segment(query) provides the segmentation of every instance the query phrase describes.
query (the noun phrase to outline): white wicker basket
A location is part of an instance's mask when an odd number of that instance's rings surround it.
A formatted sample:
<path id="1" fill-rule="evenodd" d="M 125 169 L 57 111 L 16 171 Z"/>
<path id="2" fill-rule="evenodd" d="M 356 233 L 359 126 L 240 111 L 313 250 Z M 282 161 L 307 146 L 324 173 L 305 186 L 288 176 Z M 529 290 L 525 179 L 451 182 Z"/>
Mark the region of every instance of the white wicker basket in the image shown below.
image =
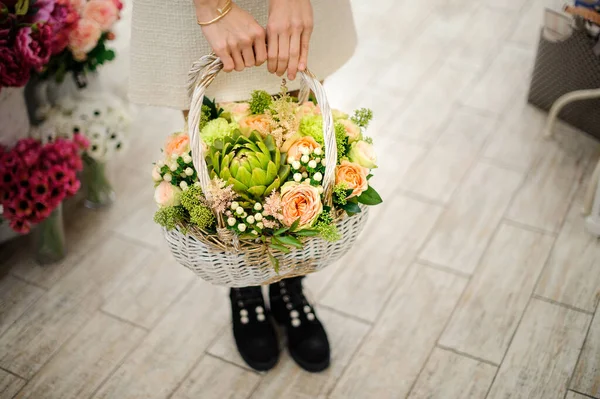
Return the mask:
<path id="1" fill-rule="evenodd" d="M 368 207 L 362 207 L 362 212 L 352 217 L 342 216 L 335 221 L 342 237 L 338 242 L 328 242 L 318 237 L 303 238 L 304 247 L 285 254 L 280 252 L 273 254 L 279 261 L 279 271 L 275 272 L 266 249 L 262 249 L 258 244 L 250 243 L 236 245 L 225 237 L 184 234 L 178 229 L 163 232 L 168 244 L 177 261 L 211 284 L 233 287 L 255 286 L 273 283 L 285 278 L 304 275 L 321 270 L 336 261 L 350 250 L 368 219 Z M 205 91 L 222 68 L 222 63 L 217 57 L 212 55 L 203 57 L 192 66 L 189 75 L 190 94 L 192 98 L 188 123 L 193 161 L 204 193 L 208 193 L 210 179 L 199 132 L 199 120 Z M 309 72 L 301 73 L 304 85 L 315 94 L 323 115 L 323 126 L 326 152 L 325 156 L 326 166 L 323 183 L 326 200 L 330 201 L 335 178 L 335 169 L 337 162 L 337 151 L 331 112 L 322 84 Z"/>

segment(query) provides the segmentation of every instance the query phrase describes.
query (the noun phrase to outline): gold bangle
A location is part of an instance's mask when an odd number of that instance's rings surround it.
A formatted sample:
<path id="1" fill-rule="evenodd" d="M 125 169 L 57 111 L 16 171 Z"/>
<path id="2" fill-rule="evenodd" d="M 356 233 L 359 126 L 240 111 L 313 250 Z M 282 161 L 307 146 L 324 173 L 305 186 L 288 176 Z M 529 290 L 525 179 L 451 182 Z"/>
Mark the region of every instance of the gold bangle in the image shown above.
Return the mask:
<path id="1" fill-rule="evenodd" d="M 222 8 L 217 8 L 217 13 L 218 11 L 219 15 L 213 19 L 209 21 L 203 22 L 201 22 L 197 20 L 198 25 L 203 26 L 209 25 L 214 23 L 225 17 L 232 8 L 232 0 L 228 0 L 224 7 Z"/>

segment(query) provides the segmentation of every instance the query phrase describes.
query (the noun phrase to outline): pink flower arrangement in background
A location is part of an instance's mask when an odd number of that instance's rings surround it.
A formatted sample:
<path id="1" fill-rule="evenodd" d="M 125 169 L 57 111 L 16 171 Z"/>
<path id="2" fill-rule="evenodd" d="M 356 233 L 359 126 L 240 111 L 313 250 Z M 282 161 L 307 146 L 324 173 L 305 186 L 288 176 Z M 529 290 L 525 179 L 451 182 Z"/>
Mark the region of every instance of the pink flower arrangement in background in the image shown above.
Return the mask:
<path id="1" fill-rule="evenodd" d="M 33 139 L 21 139 L 14 148 L 9 151 L 0 146 L 0 203 L 3 209 L 2 218 L 7 220 L 11 228 L 18 233 L 28 233 L 33 225 L 45 220 L 52 212 L 66 197 L 73 196 L 81 187 L 76 173 L 84 168 L 80 154 L 90 145 L 86 138 L 77 134 L 72 140 L 62 139 L 43 145 L 38 141 Z"/>
<path id="2" fill-rule="evenodd" d="M 65 56 L 74 58 L 78 63 L 88 60 L 88 54 L 104 40 L 113 40 L 115 36 L 111 30 L 114 24 L 119 18 L 123 3 L 119 0 L 37 0 L 29 6 L 28 1 L 0 0 L 0 87 L 20 87 L 26 84 L 32 73 L 48 72 L 48 76 L 70 64 L 65 60 Z M 103 58 L 93 64 L 101 64 L 106 60 L 114 59 L 114 52 L 102 48 Z"/>

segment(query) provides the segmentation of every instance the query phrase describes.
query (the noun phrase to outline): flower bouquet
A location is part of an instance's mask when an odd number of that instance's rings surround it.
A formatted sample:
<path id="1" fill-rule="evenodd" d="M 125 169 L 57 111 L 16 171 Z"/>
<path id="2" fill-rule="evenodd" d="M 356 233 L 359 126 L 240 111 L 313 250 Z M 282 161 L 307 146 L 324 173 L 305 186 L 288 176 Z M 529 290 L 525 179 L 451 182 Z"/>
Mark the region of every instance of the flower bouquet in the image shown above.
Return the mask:
<path id="1" fill-rule="evenodd" d="M 123 7 L 121 0 L 38 0 L 35 4 L 40 7 L 40 12 L 53 29 L 54 37 L 52 55 L 49 63 L 40 76 L 44 79 L 53 77 L 58 83 L 62 82 L 68 72 L 73 72 L 76 82 L 80 88 L 86 85 L 84 78 L 86 72 L 95 71 L 97 67 L 115 58 L 115 51 L 106 47 L 106 42 L 115 39 L 112 29 L 116 21 L 120 19 L 120 12 Z"/>
<path id="2" fill-rule="evenodd" d="M 79 153 L 89 145 L 87 141 L 82 135 L 75 135 L 73 140 L 59 139 L 44 145 L 36 139 L 21 139 L 11 151 L 0 146 L 0 203 L 2 210 L 2 218 L 8 221 L 10 228 L 21 234 L 29 233 L 33 225 L 37 225 L 34 231 L 34 250 L 39 263 L 49 263 L 63 258 L 66 253 L 61 214 L 61 203 L 66 197 L 73 196 L 81 186 L 76 173 L 84 167 Z"/>
<path id="3" fill-rule="evenodd" d="M 255 91 L 250 102 L 216 104 L 203 98 L 204 84 L 195 87 L 189 123 L 189 133 L 177 133 L 169 137 L 163 150 L 164 158 L 155 164 L 152 174 L 156 186 L 155 200 L 159 207 L 154 220 L 163 227 L 175 258 L 208 281 L 229 286 L 259 285 L 295 275 L 303 275 L 320 269 L 342 256 L 352 245 L 366 221 L 366 206 L 382 203 L 381 198 L 369 184 L 370 171 L 376 167 L 376 159 L 371 140 L 363 134 L 372 116 L 371 110 L 357 110 L 353 117 L 338 111 L 330 111 L 321 85 L 311 75 L 303 74 L 305 81 L 310 85 L 321 105 L 289 97 L 284 86 L 281 95 L 274 98 L 265 92 Z M 206 72 L 197 77 L 203 82 L 207 81 Z M 219 66 L 218 58 L 212 64 Z"/>
<path id="4" fill-rule="evenodd" d="M 52 108 L 45 116 L 45 122 L 38 131 L 42 139 L 57 137 L 72 138 L 78 134 L 86 137 L 90 144 L 83 154 L 84 168 L 82 177 L 83 189 L 85 196 L 85 205 L 90 208 L 97 208 L 109 205 L 114 201 L 115 194 L 107 174 L 107 165 L 115 154 L 123 151 L 126 146 L 131 121 L 125 105 L 115 97 L 105 94 L 100 98 L 80 98 L 76 100 L 68 97 Z"/>

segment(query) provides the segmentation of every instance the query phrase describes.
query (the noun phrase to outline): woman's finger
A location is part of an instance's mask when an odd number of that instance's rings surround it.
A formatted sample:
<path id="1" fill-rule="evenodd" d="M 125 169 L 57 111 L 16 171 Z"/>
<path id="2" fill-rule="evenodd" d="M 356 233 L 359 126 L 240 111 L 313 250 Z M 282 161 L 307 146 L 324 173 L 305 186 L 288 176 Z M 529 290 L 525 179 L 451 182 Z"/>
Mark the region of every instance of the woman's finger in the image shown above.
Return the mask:
<path id="1" fill-rule="evenodd" d="M 222 45 L 217 48 L 214 49 L 215 53 L 220 59 L 223 65 L 223 71 L 226 72 L 230 72 L 234 70 L 235 66 L 229 50 L 227 46 L 226 45 Z"/>
<path id="2" fill-rule="evenodd" d="M 290 42 L 289 57 L 289 61 L 287 69 L 288 71 L 288 79 L 293 80 L 295 79 L 297 74 L 299 61 L 300 52 L 301 30 L 295 30 L 292 34 Z"/>
<path id="3" fill-rule="evenodd" d="M 277 34 L 267 31 L 267 40 L 268 62 L 267 66 L 270 73 L 275 73 L 277 69 L 278 45 L 278 38 Z"/>
<path id="4" fill-rule="evenodd" d="M 299 59 L 298 70 L 305 71 L 307 66 L 308 60 L 309 49 L 310 39 L 311 34 L 310 30 L 303 30 L 300 41 L 300 55 Z"/>
<path id="5" fill-rule="evenodd" d="M 243 48 L 242 53 L 242 55 L 245 67 L 251 67 L 256 65 L 255 55 L 254 53 L 253 46 L 251 45 Z"/>
<path id="6" fill-rule="evenodd" d="M 278 42 L 279 46 L 278 50 L 276 74 L 279 76 L 283 76 L 288 66 L 289 58 L 290 37 L 288 34 L 278 35 Z"/>
<path id="7" fill-rule="evenodd" d="M 235 67 L 233 68 L 237 71 L 241 71 L 244 69 L 245 65 L 240 49 L 236 47 L 231 47 L 231 55 L 234 62 Z"/>
<path id="8" fill-rule="evenodd" d="M 267 59 L 266 37 L 265 33 L 262 28 L 260 34 L 257 34 L 253 45 L 256 62 L 256 65 L 259 66 L 263 64 Z"/>

